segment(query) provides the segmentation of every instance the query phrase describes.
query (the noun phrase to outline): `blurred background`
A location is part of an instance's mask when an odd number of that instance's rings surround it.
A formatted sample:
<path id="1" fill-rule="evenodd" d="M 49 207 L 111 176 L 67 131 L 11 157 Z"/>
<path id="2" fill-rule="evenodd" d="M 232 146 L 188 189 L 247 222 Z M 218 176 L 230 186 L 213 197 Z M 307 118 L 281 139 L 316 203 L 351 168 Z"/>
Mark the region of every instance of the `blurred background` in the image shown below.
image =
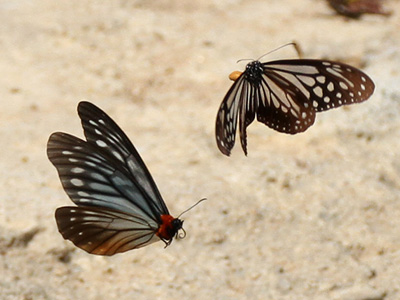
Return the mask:
<path id="1" fill-rule="evenodd" d="M 0 299 L 89 299 L 350 299 L 400 299 L 400 93 L 400 2 L 396 0 L 382 2 L 391 16 L 366 14 L 354 19 L 338 14 L 323 0 L 209 0 L 193 1 L 171 0 L 104 0 L 100 1 L 0 0 L 0 149 Z M 175 216 L 204 196 L 209 199 L 184 216 L 187 237 L 164 249 L 162 243 L 110 257 L 91 256 L 64 240 L 58 232 L 54 217 L 55 208 L 72 204 L 62 188 L 55 169 L 46 157 L 46 142 L 52 132 L 61 131 L 84 137 L 76 110 L 78 102 L 84 99 L 93 102 L 107 112 L 123 129 L 137 148 L 153 176 L 171 212 Z M 292 136 L 276 132 L 257 122 L 248 127 L 248 157 L 244 156 L 238 142 L 229 159 L 219 152 L 215 142 L 214 129 L 217 110 L 231 83 L 227 77 L 233 70 L 243 70 L 247 62 L 236 63 L 238 59 L 256 58 L 290 41 L 297 41 L 305 58 L 328 59 L 348 63 L 365 71 L 376 83 L 375 94 L 366 102 L 317 114 L 315 124 L 304 133 Z M 265 57 L 263 61 L 298 57 L 293 48 L 287 47 Z"/>

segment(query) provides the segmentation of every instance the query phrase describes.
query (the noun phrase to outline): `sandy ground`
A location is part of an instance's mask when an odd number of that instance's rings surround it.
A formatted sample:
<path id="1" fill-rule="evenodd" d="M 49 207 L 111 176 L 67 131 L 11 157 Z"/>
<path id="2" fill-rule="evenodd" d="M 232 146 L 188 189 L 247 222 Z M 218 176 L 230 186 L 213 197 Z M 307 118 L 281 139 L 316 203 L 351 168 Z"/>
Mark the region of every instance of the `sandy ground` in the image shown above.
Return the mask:
<path id="1" fill-rule="evenodd" d="M 336 16 L 322 0 L 211 0 L 193 1 L 171 0 L 102 1 L 0 0 L 0 143 L 1 147 L 0 234 L 0 299 L 89 299 L 293 299 L 400 300 L 400 2 L 395 0 L 386 2 L 394 14 L 389 18 L 368 15 L 355 22 Z M 110 114 L 133 141 L 151 171 L 170 210 L 175 216 L 202 197 L 209 199 L 184 216 L 187 237 L 164 249 L 162 243 L 111 257 L 94 256 L 76 248 L 58 233 L 54 218 L 55 209 L 72 203 L 63 191 L 55 170 L 46 157 L 46 142 L 52 131 L 63 131 L 83 137 L 75 106 L 82 99 L 90 100 Z M 235 64 L 240 58 L 255 58 L 294 39 L 301 45 L 306 58 L 327 58 L 347 62 L 363 69 L 376 83 L 375 95 L 365 103 L 318 114 L 316 123 L 304 133 L 293 136 L 278 133 L 258 123 L 250 126 L 248 132 L 248 157 L 244 156 L 238 143 L 230 158 L 223 156 L 216 147 L 214 129 L 217 109 L 231 83 L 227 77 L 231 71 L 244 68 L 246 62 Z M 297 57 L 289 46 L 264 59 Z"/>

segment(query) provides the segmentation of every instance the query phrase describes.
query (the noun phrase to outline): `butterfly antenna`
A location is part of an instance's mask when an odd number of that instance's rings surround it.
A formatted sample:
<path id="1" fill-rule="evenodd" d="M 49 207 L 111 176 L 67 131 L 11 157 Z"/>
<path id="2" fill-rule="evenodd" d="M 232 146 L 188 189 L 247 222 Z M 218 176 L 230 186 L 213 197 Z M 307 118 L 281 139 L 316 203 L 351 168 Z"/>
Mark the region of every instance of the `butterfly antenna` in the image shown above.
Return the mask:
<path id="1" fill-rule="evenodd" d="M 207 200 L 207 198 L 203 198 L 201 199 L 193 205 L 187 209 L 185 210 L 180 214 L 179 215 L 177 218 L 178 219 L 185 213 L 187 212 L 196 206 L 200 203 L 206 200 Z"/>
<path id="2" fill-rule="evenodd" d="M 292 42 L 293 45 L 297 54 L 300 59 L 303 58 L 303 52 L 300 46 L 300 45 L 295 42 Z"/>
<path id="3" fill-rule="evenodd" d="M 178 234 L 177 235 L 177 239 L 184 239 L 186 236 L 186 232 L 183 227 L 179 229 L 182 231 Z"/>
<path id="4" fill-rule="evenodd" d="M 246 59 L 240 59 L 235 63 L 239 63 L 239 62 L 248 60 L 253 61 L 253 59 L 248 58 Z"/>
<path id="5" fill-rule="evenodd" d="M 266 53 L 261 56 L 257 59 L 257 61 L 261 60 L 263 57 L 267 55 L 277 51 L 285 47 L 290 46 L 290 45 L 294 47 L 300 59 L 302 56 L 302 52 L 299 45 L 295 42 L 290 42 L 292 43 L 288 43 L 281 46 Z"/>

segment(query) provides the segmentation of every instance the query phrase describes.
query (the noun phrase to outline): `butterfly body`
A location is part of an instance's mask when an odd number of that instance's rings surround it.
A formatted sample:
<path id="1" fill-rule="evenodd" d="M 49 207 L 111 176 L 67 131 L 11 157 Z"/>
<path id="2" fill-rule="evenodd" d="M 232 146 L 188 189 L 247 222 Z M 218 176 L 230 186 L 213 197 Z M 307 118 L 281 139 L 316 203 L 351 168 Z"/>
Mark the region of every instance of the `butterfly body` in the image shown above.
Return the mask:
<path id="1" fill-rule="evenodd" d="M 78 107 L 78 112 L 81 119 L 86 140 L 61 132 L 54 133 L 50 136 L 47 147 L 47 153 L 50 160 L 56 168 L 65 191 L 71 199 L 77 206 L 60 207 L 56 211 L 55 216 L 59 231 L 65 239 L 71 240 L 76 246 L 92 254 L 105 255 L 111 255 L 146 246 L 154 242 L 163 240 L 167 247 L 182 228 L 183 221 L 171 216 L 162 198 L 152 177 L 137 151 L 125 134 L 113 120 L 104 112 L 94 105 L 88 102 L 81 102 Z"/>
<path id="2" fill-rule="evenodd" d="M 156 233 L 157 236 L 168 244 L 172 241 L 173 238 L 182 227 L 183 223 L 183 221 L 177 218 L 175 218 L 170 215 L 161 215 L 161 218 L 162 222 L 159 227 Z"/>
<path id="3" fill-rule="evenodd" d="M 235 143 L 236 127 L 239 122 L 240 139 L 243 150 L 247 155 L 247 138 L 246 129 L 255 119 L 271 128 L 283 133 L 292 134 L 303 132 L 315 122 L 315 113 L 331 109 L 340 106 L 364 101 L 370 97 L 374 90 L 374 83 L 366 74 L 356 68 L 342 63 L 325 60 L 305 59 L 290 59 L 266 62 L 254 61 L 247 64 L 245 71 L 241 73 L 236 71 L 229 76 L 234 82 L 221 103 L 216 120 L 216 139 L 218 147 L 222 153 L 228 156 Z"/>
<path id="4" fill-rule="evenodd" d="M 257 86 L 261 84 L 262 79 L 262 75 L 264 71 L 264 67 L 260 61 L 254 61 L 247 64 L 246 69 L 244 73 L 244 75 L 246 79 L 249 83 Z"/>

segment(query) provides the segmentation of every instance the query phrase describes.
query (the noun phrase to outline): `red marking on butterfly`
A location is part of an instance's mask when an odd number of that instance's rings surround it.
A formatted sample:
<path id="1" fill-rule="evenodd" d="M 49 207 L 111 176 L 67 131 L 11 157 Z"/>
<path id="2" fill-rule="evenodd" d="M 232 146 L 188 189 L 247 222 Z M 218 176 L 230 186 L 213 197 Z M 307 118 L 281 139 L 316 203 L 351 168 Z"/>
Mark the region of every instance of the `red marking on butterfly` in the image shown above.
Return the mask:
<path id="1" fill-rule="evenodd" d="M 239 123 L 239 129 L 242 149 L 247 156 L 247 139 L 246 128 L 253 122 L 256 116 L 258 121 L 277 131 L 289 134 L 296 134 L 304 131 L 314 123 L 316 113 L 349 104 L 365 101 L 371 96 L 374 90 L 374 83 L 366 74 L 356 68 L 346 64 L 326 60 L 304 59 L 291 59 L 272 61 L 263 63 L 257 60 L 248 63 L 244 72 L 235 71 L 229 77 L 235 81 L 228 91 L 223 100 L 218 111 L 216 121 L 216 140 L 219 150 L 228 157 L 235 143 L 237 123 Z"/>
<path id="2" fill-rule="evenodd" d="M 86 140 L 61 132 L 54 133 L 50 136 L 47 147 L 47 155 L 57 170 L 64 189 L 70 198 L 77 206 L 62 207 L 57 209 L 55 215 L 58 228 L 64 238 L 71 241 L 78 247 L 90 253 L 100 255 L 111 255 L 146 246 L 154 242 L 162 240 L 167 247 L 172 241 L 174 237 L 185 237 L 178 235 L 178 231 L 182 229 L 183 221 L 178 218 L 171 216 L 152 177 L 136 149 L 122 130 L 105 112 L 89 102 L 80 102 L 78 106 L 78 113 L 81 119 Z"/>

